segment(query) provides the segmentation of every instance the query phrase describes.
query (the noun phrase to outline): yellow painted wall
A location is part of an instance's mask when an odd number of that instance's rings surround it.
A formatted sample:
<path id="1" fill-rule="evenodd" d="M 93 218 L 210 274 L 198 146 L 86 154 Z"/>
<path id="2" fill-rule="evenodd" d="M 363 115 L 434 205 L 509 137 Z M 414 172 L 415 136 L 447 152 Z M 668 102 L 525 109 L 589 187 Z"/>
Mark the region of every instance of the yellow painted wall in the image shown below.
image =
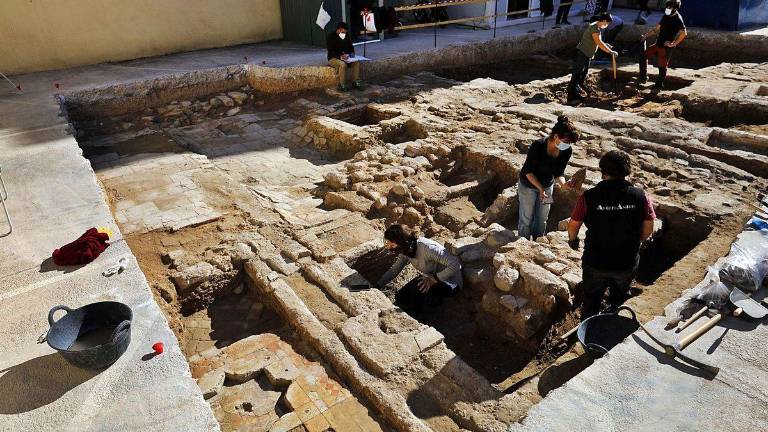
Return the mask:
<path id="1" fill-rule="evenodd" d="M 0 0 L 0 71 L 9 74 L 64 68 L 79 65 L 125 60 L 191 50 L 227 46 L 282 38 L 282 28 L 279 0 Z"/>

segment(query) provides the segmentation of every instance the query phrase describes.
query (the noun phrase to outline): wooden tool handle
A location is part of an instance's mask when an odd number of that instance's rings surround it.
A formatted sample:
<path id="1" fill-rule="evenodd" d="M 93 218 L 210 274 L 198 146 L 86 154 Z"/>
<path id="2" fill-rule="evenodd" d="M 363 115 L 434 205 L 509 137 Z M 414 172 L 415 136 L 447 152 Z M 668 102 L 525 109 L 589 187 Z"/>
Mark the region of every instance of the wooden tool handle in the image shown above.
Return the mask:
<path id="1" fill-rule="evenodd" d="M 694 314 L 684 323 L 679 327 L 679 331 L 682 331 L 699 318 L 708 310 L 708 306 L 704 306 L 698 311 Z"/>
<path id="2" fill-rule="evenodd" d="M 712 328 L 722 319 L 724 315 L 723 313 L 719 313 L 713 317 L 693 332 L 680 340 L 677 345 L 677 349 L 681 350 L 688 346 L 702 335 Z"/>
<path id="3" fill-rule="evenodd" d="M 612 56 L 614 55 L 610 56 L 612 57 L 613 75 L 614 80 L 618 79 L 617 78 L 617 73 L 616 60 L 616 56 Z"/>

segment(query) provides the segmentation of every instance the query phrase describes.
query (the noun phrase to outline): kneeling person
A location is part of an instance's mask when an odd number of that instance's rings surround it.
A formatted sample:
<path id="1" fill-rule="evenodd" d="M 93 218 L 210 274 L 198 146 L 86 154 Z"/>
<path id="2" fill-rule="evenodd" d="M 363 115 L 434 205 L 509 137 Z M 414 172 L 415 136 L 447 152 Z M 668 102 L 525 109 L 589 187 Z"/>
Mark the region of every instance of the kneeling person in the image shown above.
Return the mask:
<path id="1" fill-rule="evenodd" d="M 631 173 L 630 159 L 626 153 L 618 150 L 614 150 L 606 153 L 600 160 L 599 165 L 603 180 L 594 187 L 581 195 L 574 209 L 568 226 L 569 244 L 576 251 L 579 241 L 577 236 L 582 223 L 587 226 L 586 236 L 582 260 L 584 301 L 582 307 L 582 320 L 598 312 L 606 289 L 609 289 L 609 301 L 612 307 L 617 307 L 629 297 L 630 286 L 637 273 L 641 243 L 649 237 L 653 230 L 655 214 L 651 201 L 641 189 L 632 186 L 625 178 Z"/>
<path id="2" fill-rule="evenodd" d="M 360 73 L 360 62 L 346 63 L 350 56 L 354 57 L 354 47 L 350 37 L 348 37 L 348 27 L 346 23 L 340 22 L 337 26 L 336 31 L 328 35 L 327 40 L 327 56 L 329 64 L 337 71 L 339 82 L 339 89 L 343 91 L 347 91 L 346 77 L 348 67 L 351 71 L 354 88 L 361 88 Z"/>
<path id="3" fill-rule="evenodd" d="M 412 311 L 417 314 L 422 312 L 428 296 L 438 301 L 455 294 L 462 286 L 462 268 L 459 259 L 446 250 L 444 246 L 430 239 L 417 236 L 401 225 L 392 225 L 384 233 L 387 248 L 397 251 L 400 255 L 394 264 L 378 281 L 377 286 L 383 287 L 396 278 L 409 262 L 422 274 L 398 290 L 396 296 L 396 304 Z"/>

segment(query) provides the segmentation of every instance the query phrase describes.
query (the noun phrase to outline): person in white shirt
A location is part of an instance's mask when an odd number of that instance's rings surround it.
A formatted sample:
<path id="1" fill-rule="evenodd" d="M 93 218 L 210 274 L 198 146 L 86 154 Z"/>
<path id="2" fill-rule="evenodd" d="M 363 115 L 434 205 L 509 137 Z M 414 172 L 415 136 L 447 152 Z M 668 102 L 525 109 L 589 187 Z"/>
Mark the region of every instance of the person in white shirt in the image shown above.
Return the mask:
<path id="1" fill-rule="evenodd" d="M 397 291 L 395 304 L 415 314 L 422 312 L 428 297 L 439 303 L 444 298 L 454 295 L 463 286 L 461 262 L 441 244 L 425 237 L 419 237 L 402 225 L 392 225 L 384 233 L 387 248 L 399 252 L 399 257 L 389 270 L 378 280 L 377 287 L 384 287 L 394 279 L 410 263 L 420 274 Z"/>

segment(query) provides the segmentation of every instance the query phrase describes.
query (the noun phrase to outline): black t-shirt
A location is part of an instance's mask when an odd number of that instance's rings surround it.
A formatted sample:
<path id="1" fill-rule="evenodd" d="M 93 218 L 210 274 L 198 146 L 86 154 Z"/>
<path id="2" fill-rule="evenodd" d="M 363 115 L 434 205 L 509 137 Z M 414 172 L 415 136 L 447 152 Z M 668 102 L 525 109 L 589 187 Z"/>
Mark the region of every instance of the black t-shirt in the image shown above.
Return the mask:
<path id="1" fill-rule="evenodd" d="M 334 32 L 327 35 L 327 59 L 330 60 L 334 58 L 340 59 L 342 54 L 354 55 L 354 48 L 351 39 L 351 37 L 348 33 L 346 38 L 342 40 L 337 33 Z"/>
<path id="2" fill-rule="evenodd" d="M 544 188 L 551 186 L 555 178 L 563 175 L 568 162 L 572 154 L 572 149 L 561 150 L 556 158 L 551 156 L 547 152 L 547 139 L 543 138 L 534 142 L 531 146 L 527 155 L 526 160 L 521 170 L 520 175 L 521 182 L 526 186 L 531 188 L 535 188 L 525 176 L 529 173 L 533 173 Z"/>
<path id="3" fill-rule="evenodd" d="M 664 47 L 665 42 L 672 42 L 675 40 L 678 33 L 686 28 L 680 13 L 675 13 L 677 14 L 666 16 L 668 15 L 663 16 L 660 22 L 660 30 L 656 45 L 659 47 Z"/>

